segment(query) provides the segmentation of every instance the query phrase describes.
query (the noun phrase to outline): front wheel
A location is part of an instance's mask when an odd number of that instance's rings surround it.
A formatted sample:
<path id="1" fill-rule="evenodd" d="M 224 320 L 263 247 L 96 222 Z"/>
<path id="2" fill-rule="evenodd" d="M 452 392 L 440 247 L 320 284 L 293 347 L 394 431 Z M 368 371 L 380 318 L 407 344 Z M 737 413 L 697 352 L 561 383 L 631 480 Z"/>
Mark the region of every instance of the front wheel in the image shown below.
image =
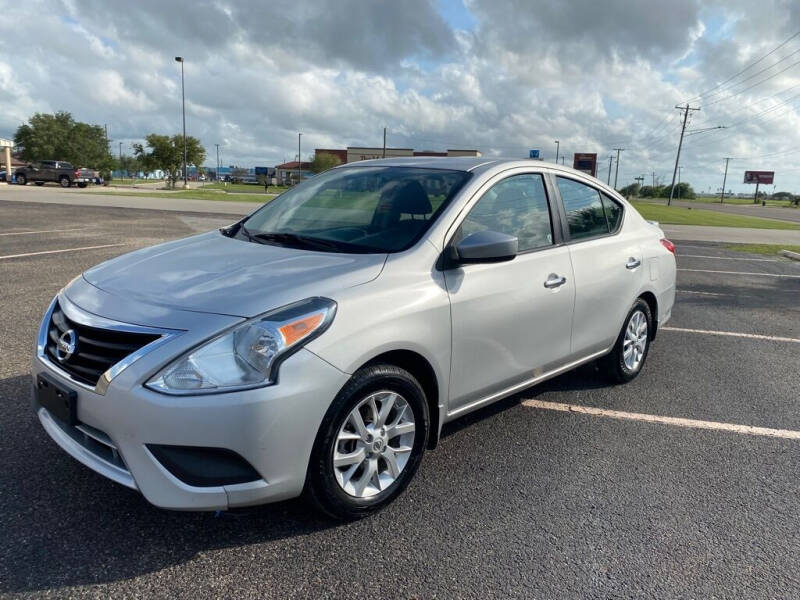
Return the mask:
<path id="1" fill-rule="evenodd" d="M 87 183 L 78 183 L 78 187 L 81 188 L 85 188 L 87 187 Z"/>
<path id="2" fill-rule="evenodd" d="M 62 188 L 69 188 L 71 184 L 69 177 L 65 176 L 61 176 L 59 180 L 59 182 Z"/>
<path id="3" fill-rule="evenodd" d="M 600 366 L 610 379 L 618 383 L 625 383 L 631 381 L 640 373 L 648 354 L 652 324 L 652 315 L 648 304 L 642 298 L 638 298 L 630 310 L 621 331 L 611 352 L 600 360 Z"/>
<path id="4" fill-rule="evenodd" d="M 26 185 L 27 181 L 26 175 L 22 174 L 17 174 L 16 176 L 16 180 L 19 185 Z"/>
<path id="5" fill-rule="evenodd" d="M 376 365 L 358 371 L 339 393 L 329 409 L 317 435 L 310 460 L 306 486 L 309 496 L 321 510 L 333 517 L 344 519 L 360 518 L 381 508 L 393 501 L 406 487 L 415 473 L 426 447 L 430 420 L 424 391 L 414 377 L 406 371 L 392 365 Z"/>

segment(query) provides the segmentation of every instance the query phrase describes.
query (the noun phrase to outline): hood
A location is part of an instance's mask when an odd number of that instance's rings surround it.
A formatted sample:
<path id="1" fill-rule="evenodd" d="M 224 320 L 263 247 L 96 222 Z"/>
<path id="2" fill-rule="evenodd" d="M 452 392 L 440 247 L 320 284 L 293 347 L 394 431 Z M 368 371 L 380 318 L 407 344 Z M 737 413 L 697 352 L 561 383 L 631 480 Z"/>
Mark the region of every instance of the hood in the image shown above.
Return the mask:
<path id="1" fill-rule="evenodd" d="M 84 277 L 90 284 L 113 295 L 130 300 L 194 311 L 251 317 L 291 302 L 313 296 L 326 296 L 335 299 L 338 290 L 366 283 L 380 275 L 387 254 L 348 254 L 311 251 L 249 242 L 226 237 L 215 231 L 131 252 L 103 263 L 85 272 Z"/>

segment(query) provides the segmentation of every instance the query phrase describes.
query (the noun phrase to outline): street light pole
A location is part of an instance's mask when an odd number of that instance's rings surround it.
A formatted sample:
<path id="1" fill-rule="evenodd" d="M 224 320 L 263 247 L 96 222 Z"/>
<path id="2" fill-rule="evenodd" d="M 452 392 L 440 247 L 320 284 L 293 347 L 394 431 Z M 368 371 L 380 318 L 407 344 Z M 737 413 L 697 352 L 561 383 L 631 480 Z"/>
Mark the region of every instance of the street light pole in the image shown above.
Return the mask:
<path id="1" fill-rule="evenodd" d="M 219 179 L 220 162 L 219 158 L 219 143 L 215 144 L 216 150 L 216 161 L 215 178 L 218 183 Z"/>
<path id="2" fill-rule="evenodd" d="M 554 141 L 557 147 L 556 153 L 556 157 L 555 162 L 557 164 L 559 159 L 560 141 L 558 140 L 556 140 Z"/>
<path id="3" fill-rule="evenodd" d="M 122 167 L 122 142 L 119 142 L 119 165 L 120 175 L 121 177 Z"/>
<path id="4" fill-rule="evenodd" d="M 184 75 L 184 61 L 183 57 L 178 56 L 174 59 L 181 64 L 181 79 L 182 101 L 183 140 L 183 164 L 184 188 L 188 188 L 187 157 L 186 127 L 185 112 L 185 98 Z"/>

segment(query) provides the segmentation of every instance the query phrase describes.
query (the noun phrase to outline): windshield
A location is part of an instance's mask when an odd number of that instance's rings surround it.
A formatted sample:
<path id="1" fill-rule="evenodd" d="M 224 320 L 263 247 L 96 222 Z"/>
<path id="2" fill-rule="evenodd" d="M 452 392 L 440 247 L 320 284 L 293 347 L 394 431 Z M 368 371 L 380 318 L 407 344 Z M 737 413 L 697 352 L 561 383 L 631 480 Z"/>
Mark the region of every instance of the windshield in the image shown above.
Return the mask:
<path id="1" fill-rule="evenodd" d="M 422 236 L 470 176 L 469 172 L 421 168 L 375 166 L 332 169 L 305 182 L 277 197 L 243 222 L 243 237 L 257 242 L 307 246 L 327 251 L 350 252 L 397 252 L 410 247 Z"/>

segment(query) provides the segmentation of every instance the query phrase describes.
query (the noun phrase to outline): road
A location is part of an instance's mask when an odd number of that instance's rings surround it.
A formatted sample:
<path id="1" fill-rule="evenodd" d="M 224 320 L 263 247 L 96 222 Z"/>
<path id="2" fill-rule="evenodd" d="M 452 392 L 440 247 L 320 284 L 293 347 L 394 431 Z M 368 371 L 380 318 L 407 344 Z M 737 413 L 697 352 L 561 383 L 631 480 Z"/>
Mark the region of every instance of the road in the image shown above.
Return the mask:
<path id="1" fill-rule="evenodd" d="M 788 207 L 770 206 L 762 206 L 759 204 L 734 204 L 697 202 L 685 201 L 677 201 L 673 200 L 672 204 L 677 206 L 686 207 L 690 207 L 694 209 L 702 209 L 754 217 L 775 219 L 800 223 L 800 209 Z"/>
<path id="2" fill-rule="evenodd" d="M 728 252 L 706 243 L 679 243 L 678 300 L 670 326 L 660 332 L 641 376 L 629 385 L 611 386 L 601 380 L 591 364 L 447 425 L 439 448 L 427 454 L 412 485 L 391 507 L 363 521 L 343 524 L 327 521 L 298 501 L 223 514 L 167 512 L 150 506 L 136 493 L 94 474 L 61 451 L 46 435 L 30 410 L 29 360 L 40 317 L 56 291 L 84 269 L 120 253 L 223 224 L 230 217 L 135 209 L 0 202 L 0 306 L 4 321 L 0 366 L 0 451 L 4 457 L 0 487 L 4 513 L 0 533 L 0 594 L 22 597 L 321 598 L 419 598 L 800 597 L 800 440 L 790 436 L 800 430 L 796 360 L 800 352 L 800 263 Z M 631 413 L 632 418 L 554 410 L 556 403 Z M 646 422 L 647 415 L 692 419 L 692 426 Z M 735 432 L 739 424 L 787 431 L 768 435 Z M 728 426 L 718 430 L 702 428 L 709 422 Z"/>

